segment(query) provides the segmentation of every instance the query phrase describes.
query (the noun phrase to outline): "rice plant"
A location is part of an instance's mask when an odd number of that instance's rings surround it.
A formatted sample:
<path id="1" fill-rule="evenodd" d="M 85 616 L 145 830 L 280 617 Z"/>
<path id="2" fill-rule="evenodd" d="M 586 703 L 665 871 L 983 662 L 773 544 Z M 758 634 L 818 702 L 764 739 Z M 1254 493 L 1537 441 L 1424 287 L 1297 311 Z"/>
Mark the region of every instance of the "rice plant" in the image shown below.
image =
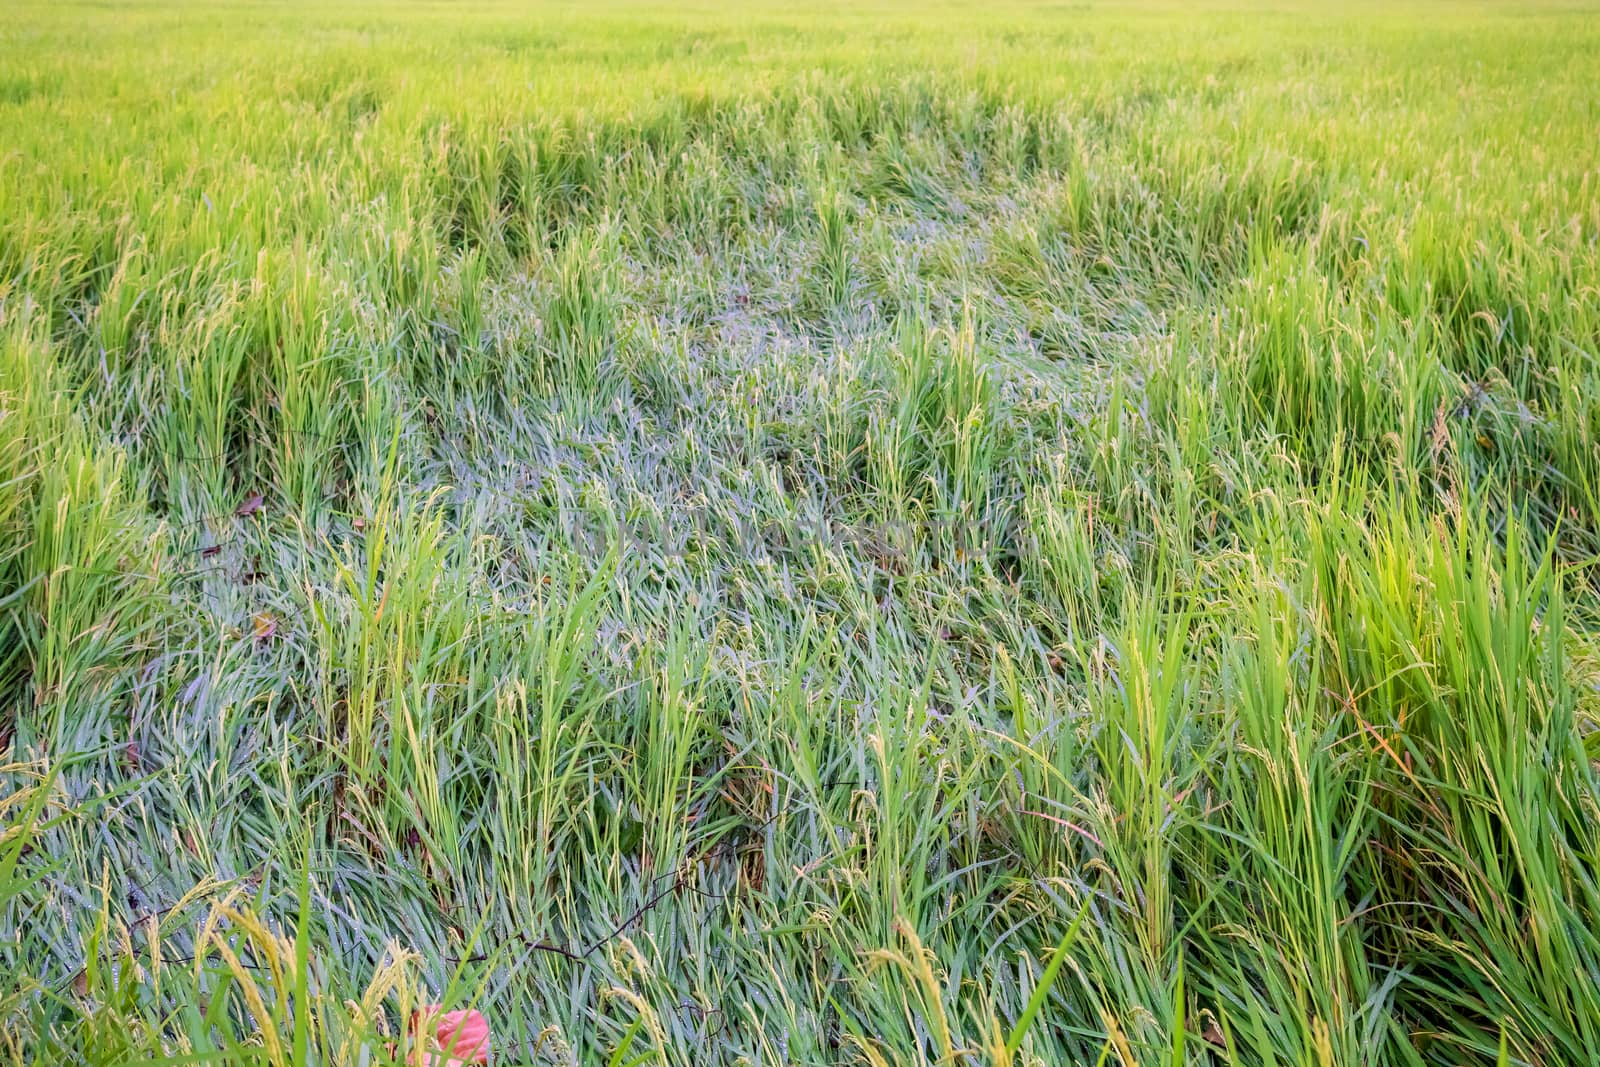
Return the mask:
<path id="1" fill-rule="evenodd" d="M 543 3 L 17 4 L 0 26 L 0 1064 L 703 1064 L 1538 1065 L 1600 1063 L 1600 569 L 1600 12 L 1585 0 L 1343 6 L 1138 2 L 702 6 Z"/>

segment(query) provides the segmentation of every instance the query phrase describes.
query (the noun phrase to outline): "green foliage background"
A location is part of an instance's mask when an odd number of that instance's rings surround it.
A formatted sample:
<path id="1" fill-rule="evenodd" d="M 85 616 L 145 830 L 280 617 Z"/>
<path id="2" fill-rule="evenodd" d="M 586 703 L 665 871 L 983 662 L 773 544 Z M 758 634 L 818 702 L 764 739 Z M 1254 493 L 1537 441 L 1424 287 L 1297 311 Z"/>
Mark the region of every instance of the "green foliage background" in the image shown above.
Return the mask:
<path id="1" fill-rule="evenodd" d="M 505 1063 L 1419 1064 L 1600 1062 L 1600 841 L 1592 735 L 1600 705 L 1595 559 L 1600 525 L 1600 18 L 1589 4 L 1297 4 L 707 5 L 23 3 L 0 17 L 0 856 L 0 1056 L 19 1063 L 383 1063 L 420 999 L 480 1006 Z"/>

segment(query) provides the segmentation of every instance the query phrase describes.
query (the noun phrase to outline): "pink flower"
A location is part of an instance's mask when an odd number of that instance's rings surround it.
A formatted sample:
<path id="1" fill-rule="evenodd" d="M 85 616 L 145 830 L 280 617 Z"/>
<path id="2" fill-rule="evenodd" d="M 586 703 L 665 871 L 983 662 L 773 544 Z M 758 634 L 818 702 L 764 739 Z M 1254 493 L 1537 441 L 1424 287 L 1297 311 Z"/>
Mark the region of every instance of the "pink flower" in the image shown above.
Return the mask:
<path id="1" fill-rule="evenodd" d="M 480 1012 L 470 1009 L 444 1012 L 440 1003 L 425 1006 L 412 1017 L 412 1038 L 416 1046 L 414 1063 L 419 1067 L 466 1067 L 473 1064 L 487 1064 L 490 1050 L 490 1033 L 486 1019 Z"/>

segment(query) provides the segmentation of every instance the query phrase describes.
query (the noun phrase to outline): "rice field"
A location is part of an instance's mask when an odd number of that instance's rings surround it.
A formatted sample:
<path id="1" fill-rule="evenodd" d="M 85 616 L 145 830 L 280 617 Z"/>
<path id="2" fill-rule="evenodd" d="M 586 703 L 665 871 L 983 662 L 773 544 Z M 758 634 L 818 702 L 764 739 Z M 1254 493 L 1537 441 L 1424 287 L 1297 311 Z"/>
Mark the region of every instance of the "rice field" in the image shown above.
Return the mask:
<path id="1" fill-rule="evenodd" d="M 1586 2 L 1155 0 L 694 4 L 11 0 L 0 15 L 0 1064 L 399 1065 L 477 1062 L 475 1051 L 437 1043 L 431 1006 L 482 1013 L 492 1065 L 1600 1065 L 1600 8 Z"/>

